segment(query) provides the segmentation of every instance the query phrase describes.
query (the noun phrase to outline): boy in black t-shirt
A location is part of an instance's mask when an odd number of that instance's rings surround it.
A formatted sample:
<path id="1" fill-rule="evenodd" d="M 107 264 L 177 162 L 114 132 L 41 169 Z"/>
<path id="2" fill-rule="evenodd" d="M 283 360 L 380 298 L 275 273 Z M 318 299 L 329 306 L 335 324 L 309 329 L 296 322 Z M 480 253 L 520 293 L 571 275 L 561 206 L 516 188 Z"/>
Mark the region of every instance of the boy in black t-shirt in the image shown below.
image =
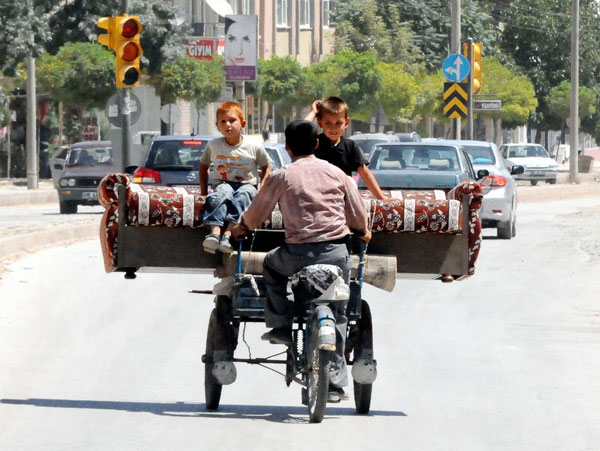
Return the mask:
<path id="1" fill-rule="evenodd" d="M 361 150 L 352 140 L 344 138 L 343 134 L 350 121 L 347 104 L 343 99 L 336 97 L 329 97 L 323 101 L 317 100 L 312 104 L 311 111 L 304 119 L 311 121 L 317 118 L 318 125 L 323 129 L 323 133 L 319 136 L 319 144 L 314 156 L 325 160 L 343 170 L 348 176 L 352 176 L 353 171 L 358 172 L 367 187 L 378 200 L 385 198 L 375 178 L 367 166 L 368 162 Z"/>

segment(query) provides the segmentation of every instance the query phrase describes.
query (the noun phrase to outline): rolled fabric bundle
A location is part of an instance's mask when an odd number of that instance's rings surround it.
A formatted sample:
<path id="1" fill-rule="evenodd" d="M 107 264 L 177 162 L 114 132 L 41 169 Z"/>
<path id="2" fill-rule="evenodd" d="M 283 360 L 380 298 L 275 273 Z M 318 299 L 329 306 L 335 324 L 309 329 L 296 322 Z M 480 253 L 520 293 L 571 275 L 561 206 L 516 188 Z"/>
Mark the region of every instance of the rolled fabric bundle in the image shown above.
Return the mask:
<path id="1" fill-rule="evenodd" d="M 117 185 L 125 185 L 127 188 L 131 182 L 130 175 L 123 173 L 112 173 L 103 178 L 98 186 L 97 193 L 99 202 L 104 208 L 108 208 L 112 203 L 118 203 L 117 189 Z"/>
<path id="2" fill-rule="evenodd" d="M 396 257 L 384 255 L 368 255 L 365 260 L 365 264 L 363 274 L 363 281 L 378 288 L 391 292 L 395 286 L 396 274 Z M 244 251 L 242 254 L 242 270 L 244 274 L 262 275 L 263 269 L 262 265 L 266 253 L 262 252 L 248 252 Z M 235 275 L 237 271 L 237 253 L 224 254 L 221 262 L 215 270 L 215 277 L 223 278 Z M 352 263 L 351 276 L 356 278 L 359 259 L 357 255 L 351 255 Z"/>

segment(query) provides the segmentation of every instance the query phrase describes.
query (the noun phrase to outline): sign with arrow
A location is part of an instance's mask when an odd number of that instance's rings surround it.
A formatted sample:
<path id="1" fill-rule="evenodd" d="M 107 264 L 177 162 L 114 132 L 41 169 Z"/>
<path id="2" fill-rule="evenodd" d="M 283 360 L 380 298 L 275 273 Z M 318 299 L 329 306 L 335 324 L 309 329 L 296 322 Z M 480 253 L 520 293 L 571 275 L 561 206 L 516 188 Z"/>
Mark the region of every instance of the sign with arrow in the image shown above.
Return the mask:
<path id="1" fill-rule="evenodd" d="M 468 60 L 463 55 L 459 54 L 452 54 L 444 59 L 442 70 L 444 74 L 449 81 L 454 82 L 459 82 L 465 79 L 469 74 L 470 70 L 470 66 Z"/>
<path id="2" fill-rule="evenodd" d="M 443 102 L 443 114 L 447 117 L 456 119 L 466 117 L 468 109 L 468 83 L 444 83 Z"/>

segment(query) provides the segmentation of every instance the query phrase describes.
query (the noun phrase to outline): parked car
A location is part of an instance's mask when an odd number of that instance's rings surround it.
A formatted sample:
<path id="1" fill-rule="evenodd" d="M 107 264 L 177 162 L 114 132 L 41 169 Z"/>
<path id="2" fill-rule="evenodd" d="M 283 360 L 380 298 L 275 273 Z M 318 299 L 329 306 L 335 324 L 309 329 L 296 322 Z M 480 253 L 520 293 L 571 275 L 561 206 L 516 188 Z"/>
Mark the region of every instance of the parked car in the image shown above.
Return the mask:
<path id="1" fill-rule="evenodd" d="M 98 205 L 97 194 L 97 188 L 102 178 L 116 170 L 113 160 L 111 141 L 88 141 L 76 143 L 70 146 L 67 153 L 64 168 L 61 172 L 57 187 L 61 214 L 76 214 L 79 205 Z M 52 166 L 58 171 L 59 163 L 55 162 Z"/>
<path id="2" fill-rule="evenodd" d="M 475 171 L 487 170 L 490 174 L 480 181 L 484 192 L 484 197 L 480 214 L 483 228 L 496 228 L 498 238 L 505 239 L 510 239 L 516 235 L 517 211 L 517 192 L 516 183 L 512 176 L 523 173 L 524 168 L 518 164 L 508 169 L 496 145 L 485 141 L 453 140 L 444 140 L 442 141 L 457 145 L 469 155 Z"/>
<path id="3" fill-rule="evenodd" d="M 410 132 L 408 133 L 395 133 L 395 136 L 398 138 L 399 142 L 421 142 L 421 137 L 418 133 L 414 132 Z"/>
<path id="4" fill-rule="evenodd" d="M 272 170 L 278 169 L 290 163 L 291 159 L 286 149 L 284 144 L 263 143 L 264 147 L 272 161 Z"/>
<path id="5" fill-rule="evenodd" d="M 399 142 L 398 137 L 392 134 L 378 133 L 357 133 L 350 136 L 349 139 L 354 140 L 361 149 L 364 155 L 368 158 L 374 145 L 380 143 Z"/>
<path id="6" fill-rule="evenodd" d="M 179 185 L 199 185 L 199 174 L 200 158 L 206 148 L 207 142 L 221 136 L 172 135 L 156 136 L 150 141 L 140 167 L 134 171 L 134 183 L 155 184 L 168 186 Z"/>
<path id="7" fill-rule="evenodd" d="M 49 164 L 54 187 L 58 189 L 59 185 L 59 181 L 66 164 L 67 159 L 70 146 L 61 146 L 56 149 L 52 155 L 49 160 Z"/>
<path id="8" fill-rule="evenodd" d="M 558 163 L 552 158 L 541 144 L 526 144 L 503 144 L 500 148 L 500 152 L 509 168 L 515 165 L 521 165 L 525 168 L 523 173 L 514 175 L 515 180 L 526 180 L 530 181 L 531 185 L 535 185 L 540 181 L 545 181 L 551 184 L 555 184 L 558 176 Z"/>
<path id="9" fill-rule="evenodd" d="M 442 189 L 449 190 L 464 181 L 480 179 L 489 174 L 486 170 L 476 174 L 468 156 L 455 145 L 444 143 L 382 143 L 375 145 L 369 160 L 369 167 L 381 188 L 386 189 Z M 366 187 L 360 178 L 358 182 L 360 188 Z"/>

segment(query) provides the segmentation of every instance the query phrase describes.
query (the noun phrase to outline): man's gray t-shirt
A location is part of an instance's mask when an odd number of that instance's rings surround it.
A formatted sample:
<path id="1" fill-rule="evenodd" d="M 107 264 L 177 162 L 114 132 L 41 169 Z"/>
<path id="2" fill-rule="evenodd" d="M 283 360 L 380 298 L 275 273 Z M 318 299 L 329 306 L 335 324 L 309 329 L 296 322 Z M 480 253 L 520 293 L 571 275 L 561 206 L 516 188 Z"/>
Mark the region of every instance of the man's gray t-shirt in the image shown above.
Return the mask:
<path id="1" fill-rule="evenodd" d="M 214 164 L 213 173 L 213 179 L 215 185 L 222 181 L 226 181 L 252 184 L 257 186 L 258 178 L 257 168 L 271 164 L 269 156 L 261 143 L 247 138 L 243 137 L 242 142 L 234 146 L 227 144 L 224 137 L 209 141 L 205 150 L 200 159 L 200 164 Z"/>

